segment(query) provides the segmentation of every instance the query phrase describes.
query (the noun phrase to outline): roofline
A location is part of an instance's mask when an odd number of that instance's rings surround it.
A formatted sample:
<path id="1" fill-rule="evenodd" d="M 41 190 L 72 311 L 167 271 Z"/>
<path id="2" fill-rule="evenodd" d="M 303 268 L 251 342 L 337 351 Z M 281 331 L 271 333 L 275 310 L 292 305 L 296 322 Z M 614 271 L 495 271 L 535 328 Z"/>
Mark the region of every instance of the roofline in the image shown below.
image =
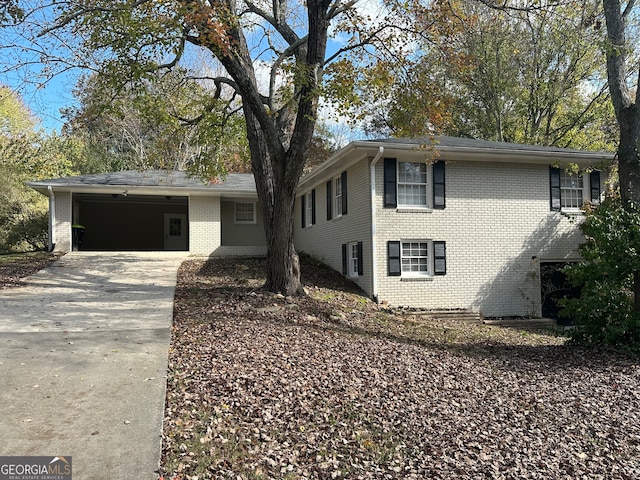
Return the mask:
<path id="1" fill-rule="evenodd" d="M 372 141 L 354 141 L 337 152 L 322 164 L 301 179 L 299 183 L 299 188 L 318 178 L 341 160 L 355 152 L 361 151 L 363 155 L 355 155 L 353 159 L 341 166 L 342 170 L 357 161 L 376 154 L 382 146 L 384 150 L 383 155 L 389 157 L 399 154 L 411 153 L 415 157 L 426 159 L 430 155 L 445 160 L 476 161 L 491 161 L 504 163 L 539 164 L 545 164 L 550 165 L 558 162 L 575 163 L 581 166 L 593 166 L 600 162 L 613 160 L 615 153 L 572 150 L 558 148 L 558 150 L 518 148 L 518 144 L 505 143 L 501 148 L 491 148 L 491 146 L 473 147 L 465 146 L 437 145 L 425 147 L 419 144 L 402 142 Z"/>
<path id="2" fill-rule="evenodd" d="M 48 183 L 45 181 L 38 181 L 34 182 L 27 182 L 28 186 L 49 197 L 49 186 L 54 192 L 87 193 L 118 194 L 125 191 L 129 194 L 148 195 L 203 196 L 223 196 L 228 195 L 257 197 L 257 193 L 255 189 L 250 190 L 219 187 L 214 189 L 205 186 L 201 187 L 151 186 L 111 185 L 95 184 L 97 185 L 77 184 L 69 184 L 59 185 Z"/>

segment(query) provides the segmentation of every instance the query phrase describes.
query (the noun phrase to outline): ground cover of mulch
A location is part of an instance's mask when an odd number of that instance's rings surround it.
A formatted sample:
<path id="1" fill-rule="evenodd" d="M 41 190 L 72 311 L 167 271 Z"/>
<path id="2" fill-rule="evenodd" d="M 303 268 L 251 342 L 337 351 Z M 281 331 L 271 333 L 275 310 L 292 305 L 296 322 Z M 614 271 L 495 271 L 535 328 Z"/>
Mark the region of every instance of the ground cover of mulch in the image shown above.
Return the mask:
<path id="1" fill-rule="evenodd" d="M 359 294 L 343 277 L 310 262 L 303 263 L 303 277 L 309 297 L 287 298 L 262 292 L 264 262 L 252 259 L 216 259 L 205 262 L 190 259 L 180 268 L 169 362 L 161 471 L 163 479 L 483 479 L 640 479 L 640 367 L 636 358 L 609 352 L 568 347 L 561 336 L 476 324 L 453 323 L 406 316 L 379 307 Z"/>
<path id="2" fill-rule="evenodd" d="M 29 276 L 34 274 L 60 258 L 60 254 L 53 254 L 45 252 L 28 252 L 26 253 L 17 253 L 0 255 L 0 289 L 22 286 L 25 284 L 24 279 Z"/>

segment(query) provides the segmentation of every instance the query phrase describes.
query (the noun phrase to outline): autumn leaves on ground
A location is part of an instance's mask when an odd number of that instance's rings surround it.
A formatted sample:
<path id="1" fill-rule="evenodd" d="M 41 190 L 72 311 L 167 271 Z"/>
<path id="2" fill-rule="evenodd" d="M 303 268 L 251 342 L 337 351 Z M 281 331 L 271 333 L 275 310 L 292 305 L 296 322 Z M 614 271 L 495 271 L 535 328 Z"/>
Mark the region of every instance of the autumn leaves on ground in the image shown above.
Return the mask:
<path id="1" fill-rule="evenodd" d="M 263 262 L 255 259 L 231 260 L 216 259 L 207 263 L 190 259 L 180 269 L 168 374 L 161 475 L 165 480 L 350 478 L 375 479 L 576 479 L 640 479 L 640 368 L 637 358 L 565 346 L 563 337 L 481 325 L 459 324 L 406 316 L 380 309 L 340 276 L 323 267 L 306 262 L 303 269 L 308 298 L 285 299 L 261 291 Z M 0 256 L 0 288 L 19 286 L 22 278 L 56 259 L 50 255 Z"/>
<path id="2" fill-rule="evenodd" d="M 309 297 L 289 299 L 262 292 L 263 266 L 262 260 L 215 260 L 206 263 L 190 259 L 180 269 L 170 354 L 161 471 L 164 479 L 271 479 L 334 478 L 495 479 L 548 478 L 631 479 L 640 477 L 640 368 L 635 358 L 565 346 L 561 337 L 481 325 L 445 323 L 387 312 L 358 294 L 355 288 L 325 267 L 304 263 L 303 278 Z"/>

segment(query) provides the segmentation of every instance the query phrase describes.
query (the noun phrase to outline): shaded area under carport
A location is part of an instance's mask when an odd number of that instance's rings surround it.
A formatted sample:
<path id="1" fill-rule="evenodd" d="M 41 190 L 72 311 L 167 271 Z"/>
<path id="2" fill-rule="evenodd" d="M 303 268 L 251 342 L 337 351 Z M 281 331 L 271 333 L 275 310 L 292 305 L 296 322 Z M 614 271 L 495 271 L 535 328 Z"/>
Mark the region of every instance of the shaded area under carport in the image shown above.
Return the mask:
<path id="1" fill-rule="evenodd" d="M 124 192 L 120 194 L 73 194 L 73 223 L 84 227 L 80 249 L 86 251 L 143 251 L 188 250 L 188 196 L 129 195 Z M 166 215 L 185 215 L 183 225 L 185 237 L 184 245 L 167 247 L 165 240 L 167 232 Z"/>

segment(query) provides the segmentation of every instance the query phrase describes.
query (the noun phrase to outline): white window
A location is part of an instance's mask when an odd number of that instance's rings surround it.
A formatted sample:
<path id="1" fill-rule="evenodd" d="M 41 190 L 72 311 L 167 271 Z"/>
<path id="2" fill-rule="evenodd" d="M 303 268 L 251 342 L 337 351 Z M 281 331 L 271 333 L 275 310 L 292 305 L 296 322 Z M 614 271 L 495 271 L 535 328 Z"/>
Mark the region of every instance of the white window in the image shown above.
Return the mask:
<path id="1" fill-rule="evenodd" d="M 347 261 L 347 273 L 349 277 L 357 277 L 359 270 L 359 265 L 358 246 L 357 242 L 352 242 L 347 244 L 347 252 L 348 256 Z"/>
<path id="2" fill-rule="evenodd" d="M 411 241 L 401 241 L 401 267 L 402 275 L 415 276 L 432 275 L 430 257 L 433 255 L 430 252 L 432 248 L 432 242 L 428 241 L 411 240 Z"/>
<path id="3" fill-rule="evenodd" d="M 560 173 L 561 205 L 561 209 L 580 209 L 583 205 L 585 197 L 584 184 L 584 175 L 571 174 L 563 170 Z"/>
<path id="4" fill-rule="evenodd" d="M 427 207 L 428 191 L 428 165 L 423 162 L 398 162 L 397 187 L 397 198 L 398 206 L 419 207 Z"/>
<path id="5" fill-rule="evenodd" d="M 314 202 L 312 190 L 305 195 L 305 227 L 309 227 L 313 225 L 314 211 Z"/>
<path id="6" fill-rule="evenodd" d="M 342 193 L 343 195 L 342 188 L 342 178 L 339 176 L 334 179 L 333 212 L 335 218 L 342 216 Z"/>
<path id="7" fill-rule="evenodd" d="M 235 202 L 235 224 L 256 224 L 256 218 L 255 203 L 251 202 Z"/>

